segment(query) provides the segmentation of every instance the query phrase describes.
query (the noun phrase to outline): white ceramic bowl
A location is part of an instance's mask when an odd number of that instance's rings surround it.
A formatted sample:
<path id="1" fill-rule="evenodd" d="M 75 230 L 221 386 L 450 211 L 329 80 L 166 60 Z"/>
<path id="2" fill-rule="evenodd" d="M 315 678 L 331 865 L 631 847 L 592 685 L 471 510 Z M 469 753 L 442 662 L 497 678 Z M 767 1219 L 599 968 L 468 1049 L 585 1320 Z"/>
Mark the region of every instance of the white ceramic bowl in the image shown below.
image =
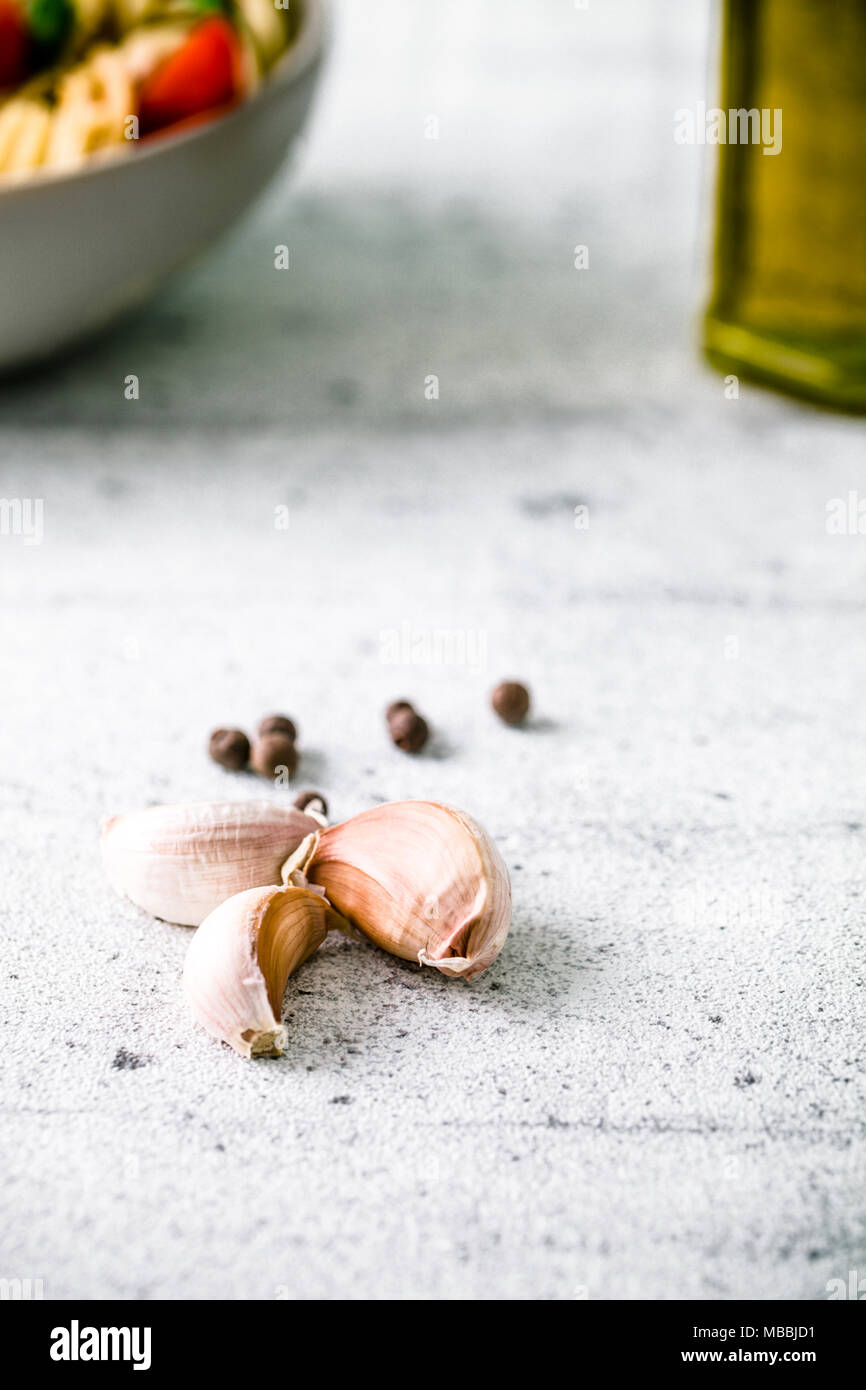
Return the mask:
<path id="1" fill-rule="evenodd" d="M 93 333 L 146 298 L 169 275 L 226 229 L 262 190 L 281 165 L 289 148 L 301 131 L 310 106 L 324 50 L 326 30 L 323 0 L 303 0 L 301 26 L 294 43 L 254 97 L 224 117 L 149 143 L 133 153 L 108 157 L 71 174 L 39 175 L 27 182 L 0 185 L 0 371 L 7 371 L 46 357 Z"/>

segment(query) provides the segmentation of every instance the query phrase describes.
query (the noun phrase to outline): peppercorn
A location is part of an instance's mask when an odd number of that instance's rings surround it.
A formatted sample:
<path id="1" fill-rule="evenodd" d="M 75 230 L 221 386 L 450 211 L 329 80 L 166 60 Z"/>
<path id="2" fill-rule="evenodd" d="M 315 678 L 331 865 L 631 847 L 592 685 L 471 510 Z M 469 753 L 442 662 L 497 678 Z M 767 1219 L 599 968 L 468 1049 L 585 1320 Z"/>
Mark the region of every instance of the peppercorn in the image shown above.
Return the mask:
<path id="1" fill-rule="evenodd" d="M 250 754 L 250 742 L 245 733 L 239 729 L 219 728 L 212 732 L 209 739 L 208 750 L 211 758 L 217 763 L 227 769 L 236 771 L 244 768 L 247 764 Z"/>
<path id="2" fill-rule="evenodd" d="M 250 764 L 254 771 L 263 777 L 274 778 L 280 768 L 285 768 L 290 776 L 295 772 L 298 762 L 298 753 L 293 739 L 283 732 L 278 731 L 265 734 L 257 739 L 253 744 L 250 756 Z"/>
<path id="3" fill-rule="evenodd" d="M 517 726 L 525 720 L 530 708 L 530 695 L 528 689 L 520 682 L 506 681 L 499 684 L 491 694 L 491 705 L 497 715 L 508 725 Z"/>
<path id="4" fill-rule="evenodd" d="M 392 718 L 401 711 L 410 711 L 414 713 L 414 709 L 410 702 L 404 700 L 400 700 L 391 703 L 387 708 L 385 712 L 386 722 L 390 725 Z"/>
<path id="5" fill-rule="evenodd" d="M 260 721 L 257 728 L 257 734 L 259 738 L 272 733 L 278 732 L 287 735 L 292 742 L 296 741 L 298 736 L 296 726 L 293 721 L 284 715 L 274 714 L 263 717 Z"/>
<path id="6" fill-rule="evenodd" d="M 298 794 L 293 803 L 295 807 L 301 811 L 312 811 L 327 817 L 328 806 L 325 798 L 320 792 L 308 790 Z"/>
<path id="7" fill-rule="evenodd" d="M 385 712 L 390 736 L 394 744 L 405 752 L 414 754 L 420 751 L 427 742 L 429 735 L 429 727 L 423 717 L 405 700 L 391 704 Z"/>

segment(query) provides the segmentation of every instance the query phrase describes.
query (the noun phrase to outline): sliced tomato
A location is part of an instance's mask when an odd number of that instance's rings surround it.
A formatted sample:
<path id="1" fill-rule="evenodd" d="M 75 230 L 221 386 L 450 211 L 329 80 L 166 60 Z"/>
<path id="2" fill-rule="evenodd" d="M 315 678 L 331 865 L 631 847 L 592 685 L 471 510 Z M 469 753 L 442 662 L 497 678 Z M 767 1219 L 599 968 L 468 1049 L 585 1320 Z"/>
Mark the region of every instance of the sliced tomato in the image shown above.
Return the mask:
<path id="1" fill-rule="evenodd" d="M 28 74 L 28 60 L 30 44 L 29 30 L 22 12 L 11 0 L 0 0 L 0 89 L 16 85 L 24 80 Z"/>
<path id="2" fill-rule="evenodd" d="M 205 20 L 195 28 L 177 51 L 162 62 L 142 84 L 139 91 L 139 121 L 141 134 L 145 135 L 211 110 L 231 104 L 242 94 L 240 42 L 230 23 L 221 16 Z"/>

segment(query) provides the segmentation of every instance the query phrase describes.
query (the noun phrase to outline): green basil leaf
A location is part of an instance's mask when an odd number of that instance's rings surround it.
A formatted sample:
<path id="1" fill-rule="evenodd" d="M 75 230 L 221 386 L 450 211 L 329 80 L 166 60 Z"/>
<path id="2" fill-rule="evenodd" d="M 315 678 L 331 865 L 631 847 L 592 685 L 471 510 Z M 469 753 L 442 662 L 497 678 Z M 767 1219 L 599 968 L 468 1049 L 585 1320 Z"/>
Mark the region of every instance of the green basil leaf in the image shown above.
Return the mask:
<path id="1" fill-rule="evenodd" d="M 28 22 L 32 37 L 37 45 L 44 45 L 54 49 L 60 46 L 71 30 L 74 18 L 74 11 L 71 0 L 30 0 L 28 8 Z"/>

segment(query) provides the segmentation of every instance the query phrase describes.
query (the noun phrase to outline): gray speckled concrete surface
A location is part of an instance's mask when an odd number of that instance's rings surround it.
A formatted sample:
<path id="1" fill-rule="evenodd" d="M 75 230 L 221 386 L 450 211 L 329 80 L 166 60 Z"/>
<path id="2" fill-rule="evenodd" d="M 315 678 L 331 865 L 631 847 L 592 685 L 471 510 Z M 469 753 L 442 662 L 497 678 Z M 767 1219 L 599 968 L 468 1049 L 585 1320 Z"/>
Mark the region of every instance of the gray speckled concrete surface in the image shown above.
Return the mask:
<path id="1" fill-rule="evenodd" d="M 735 401 L 694 356 L 691 318 L 701 295 L 703 165 L 671 140 L 671 111 L 705 93 L 707 17 L 701 6 L 613 3 L 586 11 L 487 3 L 375 7 L 341 5 L 332 67 L 296 184 L 276 190 L 230 240 L 148 309 L 76 359 L 0 389 L 3 495 L 44 498 L 43 544 L 2 538 L 2 1255 L 0 1277 L 43 1278 L 47 1297 L 824 1298 L 827 1281 L 866 1267 L 863 1032 L 864 537 L 827 534 L 826 503 L 864 485 L 863 425 L 743 388 Z M 321 786 L 339 817 L 381 800 L 423 795 L 463 804 L 493 831 L 512 871 L 516 917 L 503 957 L 471 987 L 335 938 L 290 983 L 285 1003 L 291 1045 L 282 1060 L 247 1064 L 190 1028 L 178 989 L 188 931 L 154 921 L 113 895 L 98 865 L 99 817 L 148 802 L 263 792 L 208 765 L 201 743 L 215 722 L 251 723 L 270 707 L 297 715 L 305 754 L 299 782 Z M 430 754 L 412 761 L 386 745 L 380 708 L 405 692 L 437 729 Z M 532 683 L 538 718 L 522 733 L 500 727 L 485 708 L 489 685 L 510 672 Z M 451 634 L 451 661 L 423 661 L 425 637 Z M 291 272 L 270 268 L 279 241 L 291 244 Z M 575 243 L 590 245 L 591 271 L 571 268 Z M 141 376 L 141 401 L 122 399 L 126 373 Z M 440 141 L 423 141 L 427 113 L 441 114 Z M 428 374 L 440 376 L 440 400 L 423 398 Z"/>

